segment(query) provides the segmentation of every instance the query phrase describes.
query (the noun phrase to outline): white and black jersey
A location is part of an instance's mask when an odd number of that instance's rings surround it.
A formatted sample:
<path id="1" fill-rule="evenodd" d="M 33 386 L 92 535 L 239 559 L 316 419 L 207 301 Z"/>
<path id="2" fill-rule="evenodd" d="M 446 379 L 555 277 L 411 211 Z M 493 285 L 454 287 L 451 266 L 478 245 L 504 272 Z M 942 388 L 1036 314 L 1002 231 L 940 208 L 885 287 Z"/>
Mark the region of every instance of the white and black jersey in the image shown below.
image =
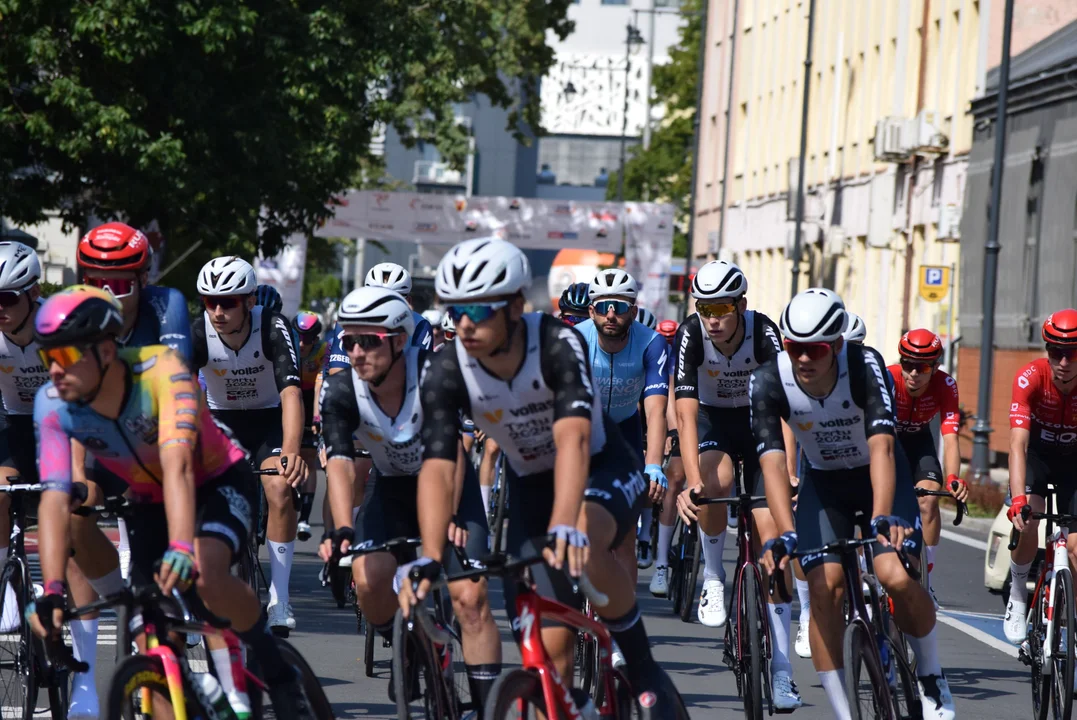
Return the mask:
<path id="1" fill-rule="evenodd" d="M 881 356 L 870 347 L 845 344 L 836 357 L 838 372 L 836 384 L 826 397 L 817 398 L 807 394 L 796 380 L 788 353 L 783 352 L 753 372 L 749 388 L 752 426 L 760 456 L 785 449 L 781 420 L 785 420 L 793 431 L 811 467 L 817 470 L 839 470 L 863 467 L 869 464 L 868 438 L 880 434 L 895 435 L 893 402 L 885 376 L 886 372 Z"/>
<path id="2" fill-rule="evenodd" d="M 552 470 L 556 456 L 552 424 L 564 417 L 584 417 L 591 420 L 591 455 L 601 452 L 607 441 L 601 408 L 594 392 L 584 340 L 578 331 L 543 313 L 528 313 L 522 319 L 526 347 L 524 359 L 516 375 L 507 381 L 494 376 L 475 359 L 468 356 L 461 343 L 453 343 L 443 351 L 428 356 L 422 376 L 422 406 L 427 421 L 423 427 L 424 459 L 456 459 L 461 414 L 472 418 L 478 428 L 497 441 L 516 475 L 525 476 Z"/>
<path id="3" fill-rule="evenodd" d="M 732 355 L 727 357 L 718 350 L 703 327 L 698 314 L 693 314 L 680 327 L 675 338 L 676 364 L 674 379 L 676 399 L 696 399 L 704 406 L 723 408 L 748 407 L 748 378 L 754 370 L 782 352 L 778 328 L 771 319 L 762 313 L 749 310 L 743 313 L 744 334 L 741 343 Z"/>
<path id="4" fill-rule="evenodd" d="M 49 381 L 49 374 L 38 353 L 38 344 L 32 340 L 26 347 L 20 346 L 0 332 L 0 399 L 3 414 L 10 416 L 29 416 L 33 415 L 34 397 L 38 388 Z"/>

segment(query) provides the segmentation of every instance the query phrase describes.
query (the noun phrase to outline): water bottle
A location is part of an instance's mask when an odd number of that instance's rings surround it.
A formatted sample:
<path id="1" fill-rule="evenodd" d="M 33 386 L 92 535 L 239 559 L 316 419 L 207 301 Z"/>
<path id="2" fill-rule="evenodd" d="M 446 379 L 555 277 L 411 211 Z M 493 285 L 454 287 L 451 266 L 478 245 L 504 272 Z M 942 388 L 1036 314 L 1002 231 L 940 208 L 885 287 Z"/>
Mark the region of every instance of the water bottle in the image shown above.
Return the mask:
<path id="1" fill-rule="evenodd" d="M 221 720 L 236 720 L 236 716 L 228 700 L 218 682 L 211 673 L 199 673 L 195 675 L 196 682 L 205 702 L 213 708 L 217 717 Z"/>

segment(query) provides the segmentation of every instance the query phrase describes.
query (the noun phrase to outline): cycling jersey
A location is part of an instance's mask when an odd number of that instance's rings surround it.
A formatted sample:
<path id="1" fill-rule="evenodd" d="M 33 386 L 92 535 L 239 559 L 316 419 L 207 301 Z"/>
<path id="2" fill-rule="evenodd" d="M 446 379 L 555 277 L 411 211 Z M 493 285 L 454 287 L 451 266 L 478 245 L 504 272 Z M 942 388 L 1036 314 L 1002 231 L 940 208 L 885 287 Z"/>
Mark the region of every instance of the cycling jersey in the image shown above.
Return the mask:
<path id="1" fill-rule="evenodd" d="M 423 426 L 424 459 L 440 458 L 456 461 L 461 412 L 475 421 L 475 425 L 498 443 L 515 473 L 521 477 L 553 469 L 556 456 L 552 424 L 564 417 L 583 417 L 591 420 L 591 454 L 599 452 L 607 442 L 603 414 L 593 388 L 583 340 L 578 331 L 543 313 L 527 313 L 522 318 L 526 347 L 524 359 L 518 373 L 508 381 L 502 380 L 483 368 L 478 360 L 467 355 L 462 343 L 453 343 L 453 347 L 427 357 L 422 378 L 424 415 L 432 420 Z"/>
<path id="2" fill-rule="evenodd" d="M 1013 385 L 1010 412 L 1010 427 L 1027 429 L 1031 432 L 1030 444 L 1050 454 L 1068 454 L 1077 450 L 1077 393 L 1062 394 L 1054 383 L 1049 362 L 1045 357 L 1029 363 L 1016 375 Z"/>
<path id="3" fill-rule="evenodd" d="M 181 291 L 167 287 L 151 285 L 141 288 L 140 293 L 137 319 L 130 333 L 123 338 L 118 339 L 118 343 L 124 347 L 134 348 L 152 345 L 166 345 L 177 351 L 186 363 L 192 361 L 192 348 L 191 329 L 186 300 Z"/>
<path id="4" fill-rule="evenodd" d="M 69 492 L 72 481 L 70 439 L 78 440 L 95 458 L 99 464 L 125 481 L 133 495 L 152 502 L 163 502 L 161 449 L 182 443 L 193 449 L 195 485 L 200 486 L 224 474 L 231 466 L 245 459 L 244 452 L 213 420 L 204 404 L 193 376 L 177 353 L 164 346 L 120 349 L 117 360 L 125 365 L 125 399 L 117 418 L 107 418 L 94 411 L 89 404 L 64 402 L 50 383 L 39 389 L 35 402 L 34 419 L 37 431 L 39 475 L 48 489 Z"/>
<path id="5" fill-rule="evenodd" d="M 38 345 L 32 340 L 24 347 L 18 345 L 5 334 L 0 332 L 0 402 L 4 415 L 32 415 L 34 407 L 34 399 L 37 389 L 49 381 L 48 369 L 44 366 L 38 353 Z"/>
<path id="6" fill-rule="evenodd" d="M 195 321 L 191 330 L 194 369 L 203 369 L 209 407 L 214 410 L 245 410 L 280 407 L 280 392 L 287 387 L 300 387 L 297 353 L 291 342 L 291 334 L 288 323 L 279 313 L 265 313 L 260 305 L 251 308 L 248 335 L 239 350 L 233 350 L 226 345 L 211 324 L 208 313 L 204 313 L 201 322 Z"/>
<path id="7" fill-rule="evenodd" d="M 668 395 L 668 345 L 664 338 L 641 323 L 634 322 L 630 325 L 626 346 L 612 355 L 600 347 L 599 330 L 592 320 L 587 320 L 575 326 L 587 343 L 594 387 L 603 410 L 616 422 L 621 423 L 638 414 L 639 403 L 645 398 L 655 395 Z"/>
<path id="8" fill-rule="evenodd" d="M 845 344 L 836 357 L 838 374 L 835 385 L 825 398 L 812 397 L 802 390 L 795 377 L 789 355 L 783 352 L 752 373 L 749 388 L 752 426 L 759 456 L 786 449 L 780 420 L 786 420 L 793 431 L 810 467 L 820 470 L 835 470 L 867 466 L 869 462 L 868 438 L 880 434 L 895 435 L 893 403 L 885 377 L 881 356 L 870 347 Z"/>
<path id="9" fill-rule="evenodd" d="M 748 406 L 748 381 L 752 371 L 782 352 L 778 328 L 765 314 L 748 310 L 742 316 L 744 333 L 741 343 L 732 356 L 727 357 L 719 351 L 703 328 L 698 314 L 691 315 L 680 327 L 675 340 L 676 357 L 675 399 L 698 399 L 701 405 L 729 408 Z"/>
<path id="10" fill-rule="evenodd" d="M 301 359 L 301 388 L 305 392 L 314 390 L 317 376 L 323 372 L 330 345 L 324 340 L 319 340 L 311 349 L 308 354 Z"/>
<path id="11" fill-rule="evenodd" d="M 887 368 L 892 379 L 895 402 L 896 429 L 899 435 L 928 431 L 931 420 L 939 413 L 941 416 L 941 430 L 943 435 L 958 433 L 960 420 L 959 399 L 956 381 L 949 374 L 937 369 L 933 372 L 927 387 L 921 395 L 914 398 L 908 392 L 900 365 L 892 365 Z"/>
<path id="12" fill-rule="evenodd" d="M 350 362 L 347 355 L 342 346 L 343 328 L 337 323 L 332 334 L 332 342 L 329 357 L 328 369 L 345 369 L 350 367 Z M 422 315 L 412 310 L 415 325 L 411 345 L 420 349 L 430 350 L 433 338 L 431 325 Z"/>

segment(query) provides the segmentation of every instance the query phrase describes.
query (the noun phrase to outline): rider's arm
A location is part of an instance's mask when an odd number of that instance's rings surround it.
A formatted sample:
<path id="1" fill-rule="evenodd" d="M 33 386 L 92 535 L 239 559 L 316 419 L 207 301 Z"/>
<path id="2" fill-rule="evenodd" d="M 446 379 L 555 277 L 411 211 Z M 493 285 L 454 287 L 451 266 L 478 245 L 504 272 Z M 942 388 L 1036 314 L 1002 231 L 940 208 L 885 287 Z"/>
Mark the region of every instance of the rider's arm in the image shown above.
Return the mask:
<path id="1" fill-rule="evenodd" d="M 895 424 L 892 392 L 887 380 L 888 374 L 881 356 L 872 348 L 861 346 L 864 367 L 862 377 L 857 380 L 864 383 L 864 406 L 865 430 L 870 460 L 870 475 L 873 492 L 873 517 L 891 514 L 895 489 Z M 850 346 L 849 353 L 853 352 L 856 346 Z"/>
<path id="2" fill-rule="evenodd" d="M 452 517 L 455 473 L 458 457 L 458 440 L 460 411 L 470 414 L 466 387 L 455 352 L 440 352 L 429 355 L 422 371 L 420 392 L 424 421 L 422 429 L 423 461 L 418 477 L 417 498 L 417 510 L 424 556 L 440 562 L 447 538 L 448 527 Z"/>
<path id="3" fill-rule="evenodd" d="M 205 322 L 204 315 L 200 314 L 191 322 L 189 336 L 190 344 L 189 367 L 196 372 L 205 366 L 208 362 L 208 347 L 205 332 Z"/>
<path id="4" fill-rule="evenodd" d="M 797 464 L 798 455 L 797 450 L 797 442 L 794 434 L 787 422 L 783 418 L 782 423 L 782 430 L 786 451 L 786 469 L 787 475 L 791 478 L 799 478 Z"/>
<path id="5" fill-rule="evenodd" d="M 323 386 L 322 411 L 322 437 L 325 445 L 327 461 L 326 467 L 327 487 L 333 524 L 337 528 L 353 527 L 352 509 L 355 505 L 354 490 L 356 473 L 354 459 L 356 452 L 352 436 L 360 421 L 350 372 L 327 377 Z"/>
<path id="6" fill-rule="evenodd" d="M 282 438 L 282 455 L 298 455 L 302 441 L 304 413 L 297 350 L 292 344 L 291 330 L 288 322 L 279 313 L 273 313 L 267 321 L 263 321 L 263 351 L 273 359 L 274 374 L 281 401 L 283 440 Z"/>
<path id="7" fill-rule="evenodd" d="M 960 405 L 957 384 L 953 377 L 938 369 L 931 379 L 936 397 L 939 401 L 943 450 L 943 470 L 946 477 L 960 474 L 960 456 L 958 444 L 958 432 L 960 428 Z"/>
<path id="8" fill-rule="evenodd" d="M 1033 396 L 1037 391 L 1040 379 L 1034 366 L 1025 366 L 1015 377 L 1013 381 L 1009 416 L 1010 428 L 1009 478 L 1011 497 L 1026 495 L 1026 469 L 1027 454 L 1031 436 L 1031 408 L 1033 404 Z"/>
<path id="9" fill-rule="evenodd" d="M 63 582 L 70 548 L 69 520 L 70 512 L 71 464 L 71 444 L 68 434 L 62 426 L 58 408 L 58 398 L 46 399 L 46 392 L 55 393 L 50 384 L 41 388 L 35 397 L 34 422 L 37 435 L 37 461 L 40 480 L 46 487 L 40 498 L 38 514 L 39 555 L 43 581 L 47 589 L 50 582 Z"/>
<path id="10" fill-rule="evenodd" d="M 643 405 L 647 426 L 647 443 L 646 464 L 661 465 L 664 453 L 666 432 L 667 398 L 669 390 L 668 371 L 668 345 L 661 335 L 655 334 L 645 349 L 643 357 L 644 377 Z"/>
<path id="11" fill-rule="evenodd" d="M 351 367 L 349 358 L 343 348 L 342 342 L 343 330 L 341 326 L 337 323 L 331 335 L 329 351 L 328 350 L 325 374 L 332 375 L 338 373 Z"/>
<path id="12" fill-rule="evenodd" d="M 879 434 L 868 438 L 867 442 L 869 451 L 870 463 L 870 474 L 873 496 L 873 511 L 872 518 L 891 514 L 895 489 L 895 441 L 893 435 Z"/>
<path id="13" fill-rule="evenodd" d="M 73 482 L 79 482 L 84 483 L 87 481 L 86 472 L 86 448 L 78 441 L 72 438 L 71 443 L 71 470 Z"/>
<path id="14" fill-rule="evenodd" d="M 163 313 L 159 315 L 160 333 L 159 338 L 161 343 L 170 347 L 178 353 L 185 363 L 191 364 L 193 356 L 193 347 L 191 335 L 191 324 L 185 297 L 178 289 L 160 287 L 166 294 Z"/>
<path id="15" fill-rule="evenodd" d="M 194 453 L 200 441 L 201 394 L 196 380 L 175 351 L 165 353 L 158 357 L 159 367 L 155 376 L 159 426 L 158 439 L 162 470 L 162 487 L 170 542 L 180 542 L 193 547 L 196 518 L 196 485 Z"/>
<path id="16" fill-rule="evenodd" d="M 431 350 L 433 341 L 432 328 L 429 322 L 420 315 L 417 315 L 415 329 L 412 338 L 412 346 L 427 350 Z"/>
<path id="17" fill-rule="evenodd" d="M 789 487 L 790 477 L 787 466 L 787 440 L 783 421 L 789 416 L 789 407 L 781 382 L 776 361 L 771 360 L 757 368 L 750 377 L 748 391 L 751 425 L 756 442 L 768 506 L 773 517 L 779 534 L 794 530 L 794 521 Z"/>
<path id="18" fill-rule="evenodd" d="M 458 511 L 466 474 L 465 462 L 468 462 L 462 439 L 458 442 L 457 460 L 454 475 L 454 483 L 452 503 L 454 514 Z"/>
<path id="19" fill-rule="evenodd" d="M 672 431 L 677 430 L 676 403 L 674 392 L 674 384 L 670 382 L 667 398 L 666 407 L 666 418 L 668 431 Z"/>
<path id="20" fill-rule="evenodd" d="M 1015 497 L 1026 494 L 1026 472 L 1027 454 L 1031 435 L 1027 427 L 1015 428 L 1011 427 L 1008 464 L 1009 472 L 1009 483 L 1011 496 Z"/>
<path id="21" fill-rule="evenodd" d="M 703 485 L 699 466 L 698 435 L 698 367 L 703 363 L 702 343 L 704 339 L 698 321 L 693 322 L 694 316 L 680 326 L 675 340 L 674 347 L 676 351 L 675 396 L 677 426 L 680 438 L 681 455 L 688 489 Z"/>

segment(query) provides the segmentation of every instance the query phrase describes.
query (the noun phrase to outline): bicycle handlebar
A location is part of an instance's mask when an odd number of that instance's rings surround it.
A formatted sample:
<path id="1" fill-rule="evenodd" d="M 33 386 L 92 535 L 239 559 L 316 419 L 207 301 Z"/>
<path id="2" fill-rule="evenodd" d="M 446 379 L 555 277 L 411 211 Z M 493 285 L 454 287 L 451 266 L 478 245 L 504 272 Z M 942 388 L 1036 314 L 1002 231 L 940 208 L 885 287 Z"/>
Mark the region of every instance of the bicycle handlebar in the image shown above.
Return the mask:
<path id="1" fill-rule="evenodd" d="M 695 489 L 690 492 L 690 498 L 692 503 L 697 506 L 716 504 L 721 504 L 738 505 L 744 502 L 766 501 L 766 496 L 753 496 L 746 493 L 722 498 L 712 498 L 704 497 Z"/>
<path id="2" fill-rule="evenodd" d="M 953 526 L 960 526 L 964 516 L 968 514 L 968 509 L 966 503 L 956 499 L 950 492 L 946 491 L 929 490 L 925 488 L 916 487 L 915 491 L 916 497 L 942 497 L 954 499 L 957 507 L 956 512 L 956 516 L 953 522 Z M 951 483 L 951 489 L 955 492 L 960 485 L 956 480 Z"/>
<path id="3" fill-rule="evenodd" d="M 1077 515 L 1073 515 L 1057 513 L 1035 512 L 1027 505 L 1022 508 L 1021 513 L 1022 520 L 1026 522 L 1031 519 L 1044 520 L 1064 525 L 1077 524 Z M 1020 532 L 1014 526 L 1011 531 L 1008 549 L 1012 551 L 1017 548 Z"/>
<path id="4" fill-rule="evenodd" d="M 422 546 L 422 539 L 417 537 L 413 538 L 401 537 L 397 537 L 376 545 L 368 540 L 350 547 L 346 553 L 343 553 L 341 559 L 346 556 L 350 556 L 355 557 L 380 552 L 391 552 L 396 549 L 402 549 Z"/>

